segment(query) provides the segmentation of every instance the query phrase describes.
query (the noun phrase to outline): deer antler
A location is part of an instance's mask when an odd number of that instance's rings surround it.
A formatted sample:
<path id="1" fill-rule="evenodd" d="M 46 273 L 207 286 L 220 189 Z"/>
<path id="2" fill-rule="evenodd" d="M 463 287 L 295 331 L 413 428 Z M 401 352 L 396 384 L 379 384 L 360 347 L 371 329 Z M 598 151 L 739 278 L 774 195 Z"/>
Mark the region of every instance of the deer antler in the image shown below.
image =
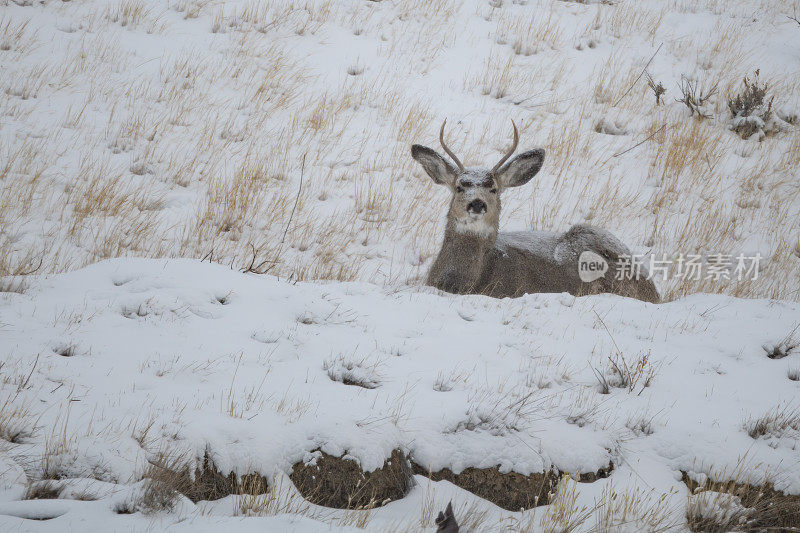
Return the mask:
<path id="1" fill-rule="evenodd" d="M 513 145 L 500 161 L 495 165 L 491 171 L 491 173 L 495 173 L 508 159 L 514 152 L 518 146 L 519 136 L 518 130 L 512 118 L 512 123 L 514 135 Z"/>
<path id="2" fill-rule="evenodd" d="M 464 167 L 460 161 L 456 156 L 447 146 L 444 140 L 444 130 L 447 118 L 445 119 L 441 127 L 440 132 L 439 140 L 442 147 L 447 154 L 455 163 L 458 167 L 461 172 L 464 172 Z"/>

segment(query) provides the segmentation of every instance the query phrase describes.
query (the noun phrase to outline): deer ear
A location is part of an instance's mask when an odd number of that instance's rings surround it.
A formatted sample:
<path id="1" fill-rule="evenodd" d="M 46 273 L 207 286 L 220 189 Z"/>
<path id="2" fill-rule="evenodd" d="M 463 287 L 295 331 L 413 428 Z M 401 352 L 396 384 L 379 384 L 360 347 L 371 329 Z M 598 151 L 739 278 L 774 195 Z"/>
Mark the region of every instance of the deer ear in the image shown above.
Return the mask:
<path id="1" fill-rule="evenodd" d="M 539 171 L 544 161 L 545 151 L 542 149 L 535 149 L 516 156 L 497 171 L 497 179 L 503 188 L 521 186 L 531 180 Z"/>
<path id="2" fill-rule="evenodd" d="M 453 166 L 433 149 L 416 144 L 412 146 L 411 155 L 420 164 L 435 183 L 452 187 L 458 174 Z"/>

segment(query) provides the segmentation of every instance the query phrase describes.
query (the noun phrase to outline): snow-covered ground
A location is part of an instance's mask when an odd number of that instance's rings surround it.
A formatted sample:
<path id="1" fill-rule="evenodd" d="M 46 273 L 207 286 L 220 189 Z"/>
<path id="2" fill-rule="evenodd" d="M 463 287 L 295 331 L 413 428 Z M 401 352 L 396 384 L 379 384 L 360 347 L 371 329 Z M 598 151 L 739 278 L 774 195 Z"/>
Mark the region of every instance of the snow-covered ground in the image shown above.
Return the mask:
<path id="1" fill-rule="evenodd" d="M 233 0 L 0 0 L 0 530 L 340 530 L 415 531 L 433 528 L 434 515 L 452 499 L 461 523 L 474 530 L 563 531 L 580 518 L 579 530 L 636 531 L 684 527 L 689 492 L 680 476 L 772 483 L 779 490 L 800 495 L 800 303 L 800 25 L 798 0 L 473 0 Z M 545 164 L 531 183 L 504 193 L 501 228 L 559 230 L 583 222 L 608 228 L 638 254 L 674 259 L 681 254 L 763 255 L 757 279 L 687 279 L 672 271 L 656 281 L 668 304 L 652 305 L 613 296 L 530 295 L 513 301 L 441 294 L 421 284 L 439 246 L 448 198 L 409 157 L 412 142 L 434 147 L 445 116 L 449 144 L 467 165 L 493 166 L 511 142 L 510 118 L 521 127 L 520 149 L 545 148 Z M 494 467 L 523 474 L 547 471 L 590 473 L 614 463 L 612 476 L 588 484 L 561 480 L 554 504 L 514 514 L 447 482 L 418 477 L 408 496 L 371 511 L 342 511 L 315 506 L 301 499 L 286 474 L 318 447 L 332 455 L 350 454 L 366 471 L 379 467 L 395 448 L 430 470 Z M 149 463 L 165 455 L 192 462 L 208 455 L 223 473 L 257 472 L 271 480 L 280 501 L 261 506 L 239 495 L 197 504 L 183 498 L 172 512 L 123 514 L 141 500 Z M 767 83 L 768 120 L 732 114 L 727 101 L 743 91 L 745 77 Z M 713 95 L 693 114 L 680 100 L 687 83 Z M 28 501 L 31 489 L 57 488 L 59 499 Z M 761 129 L 746 140 L 731 129 L 744 123 Z M 667 89 L 658 104 L 647 78 Z M 249 265 L 267 275 L 241 274 Z"/>
<path id="2" fill-rule="evenodd" d="M 514 300 L 444 295 L 427 288 L 383 289 L 364 283 L 293 283 L 190 260 L 118 260 L 33 282 L 23 294 L 4 293 L 0 313 L 4 360 L 0 426 L 6 437 L 16 430 L 15 443 L 3 442 L 4 486 L 0 521 L 13 528 L 26 513 L 66 513 L 45 527 L 75 527 L 84 520 L 106 520 L 123 498 L 130 498 L 150 459 L 166 452 L 201 461 L 205 453 L 221 471 L 281 478 L 315 449 L 337 456 L 348 453 L 367 471 L 380 467 L 393 449 L 401 449 L 415 462 L 433 470 L 493 467 L 526 475 L 551 469 L 582 474 L 614 464 L 611 477 L 580 485 L 576 506 L 593 506 L 608 491 L 669 498 L 658 505 L 680 519 L 688 494 L 680 472 L 698 477 L 735 472 L 756 484 L 770 478 L 778 490 L 800 493 L 799 428 L 776 423 L 754 438 L 748 433 L 757 419 L 778 409 L 788 414 L 796 404 L 800 383 L 788 377 L 800 364 L 797 354 L 771 359 L 767 354 L 785 348 L 800 320 L 800 304 L 701 294 L 658 306 L 609 295 L 577 298 L 564 294 L 530 295 Z M 370 528 L 390 530 L 394 522 L 418 527 L 426 497 L 443 507 L 451 497 L 460 506 L 476 499 L 445 481 L 432 483 L 417 475 L 418 484 L 406 498 L 371 512 Z M 156 517 L 162 523 L 215 527 L 236 512 L 235 497 L 212 504 L 183 503 L 178 512 Z M 98 501 L 21 501 L 28 479 L 43 476 L 65 480 L 102 498 Z M 488 510 L 486 529 L 518 516 L 481 501 Z M 307 513 L 334 524 L 343 512 L 318 508 Z M 154 518 L 125 518 L 120 527 L 148 524 Z M 527 511 L 535 520 L 546 520 L 547 511 Z M 630 375 L 616 373 L 613 366 L 630 368 Z"/>

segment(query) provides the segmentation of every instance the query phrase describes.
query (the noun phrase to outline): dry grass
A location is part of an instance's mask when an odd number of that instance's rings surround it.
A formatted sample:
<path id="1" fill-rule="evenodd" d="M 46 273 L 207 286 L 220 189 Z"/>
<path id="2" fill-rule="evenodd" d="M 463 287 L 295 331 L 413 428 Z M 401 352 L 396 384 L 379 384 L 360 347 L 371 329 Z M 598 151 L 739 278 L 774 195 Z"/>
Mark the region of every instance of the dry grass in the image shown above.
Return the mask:
<path id="1" fill-rule="evenodd" d="M 527 56 L 533 55 L 547 48 L 556 49 L 563 43 L 563 30 L 557 15 L 551 10 L 547 13 L 534 12 L 529 15 L 521 17 L 511 16 L 503 16 L 498 20 L 496 41 L 500 44 L 509 44 L 516 54 Z"/>
<path id="2" fill-rule="evenodd" d="M 30 21 L 26 21 L 15 23 L 9 19 L 0 19 L 0 52 L 14 51 L 17 52 L 25 52 L 35 41 L 35 36 L 26 29 Z"/>
<path id="3" fill-rule="evenodd" d="M 247 478 L 241 485 L 240 489 L 234 500 L 234 511 L 236 515 L 245 516 L 272 516 L 284 513 L 306 515 L 310 514 L 311 505 L 298 494 L 291 483 L 283 476 L 274 476 L 269 486 L 265 485 L 262 480 L 254 477 Z"/>
<path id="4" fill-rule="evenodd" d="M 653 434 L 654 432 L 653 424 L 655 416 L 647 413 L 639 413 L 641 414 L 631 415 L 625 425 L 629 429 L 637 436 L 647 436 Z"/>
<path id="5" fill-rule="evenodd" d="M 741 503 L 741 499 L 729 493 L 712 491 L 703 491 L 689 497 L 686 510 L 686 518 L 689 529 L 694 532 L 715 533 L 726 533 L 732 531 L 741 531 L 746 524 L 749 512 Z"/>
<path id="6" fill-rule="evenodd" d="M 518 66 L 515 62 L 515 58 L 512 56 L 505 60 L 493 58 L 486 60 L 484 72 L 473 79 L 469 86 L 478 88 L 481 94 L 497 99 L 502 99 L 508 97 L 519 97 L 527 92 L 526 89 L 530 82 L 522 67 Z"/>
<path id="7" fill-rule="evenodd" d="M 135 509 L 146 512 L 155 512 L 171 509 L 182 495 L 195 502 L 203 500 L 216 500 L 230 495 L 243 494 L 247 491 L 257 494 L 265 491 L 268 485 L 265 478 L 256 473 L 248 474 L 238 477 L 232 472 L 223 475 L 207 455 L 199 460 L 182 451 L 163 450 L 156 453 L 147 466 L 142 476 L 144 483 L 142 493 L 135 505 Z"/>
<path id="8" fill-rule="evenodd" d="M 714 481 L 707 479 L 700 484 L 684 472 L 683 479 L 691 492 L 686 510 L 686 516 L 689 528 L 693 531 L 719 533 L 730 531 L 743 532 L 772 531 L 794 531 L 800 520 L 800 496 L 788 495 L 776 490 L 770 480 L 758 485 L 753 485 L 739 470 L 738 475 L 732 475 L 728 481 Z"/>
<path id="9" fill-rule="evenodd" d="M 554 498 L 544 514 L 537 516 L 536 511 L 522 518 L 513 517 L 504 521 L 507 528 L 511 531 L 530 533 L 541 531 L 549 533 L 568 533 L 574 531 L 585 531 L 600 533 L 615 531 L 644 531 L 653 532 L 680 531 L 682 519 L 670 503 L 670 499 L 675 493 L 661 494 L 655 492 L 630 489 L 621 492 L 615 490 L 612 483 L 607 484 L 598 498 L 590 505 L 578 504 L 580 483 L 565 475 L 560 481 Z"/>
<path id="10" fill-rule="evenodd" d="M 0 278 L 0 293 L 11 293 L 24 294 L 28 287 L 28 282 L 24 276 L 7 276 Z"/>
<path id="11" fill-rule="evenodd" d="M 486 431 L 496 436 L 505 435 L 519 430 L 526 425 L 546 402 L 551 401 L 550 397 L 544 395 L 538 390 L 504 390 L 500 387 L 495 388 L 484 387 L 470 391 L 467 397 L 466 417 L 447 430 L 454 433 L 462 431 Z"/>
<path id="12" fill-rule="evenodd" d="M 55 34 L 42 22 L 5 14 L 0 21 L 0 66 L 8 72 L 0 86 L 0 117 L 28 135 L 15 135 L 0 150 L 0 276 L 29 273 L 41 262 L 40 273 L 63 272 L 107 257 L 124 256 L 204 258 L 237 268 L 265 262 L 270 273 L 295 280 L 362 280 L 384 284 L 419 283 L 435 252 L 447 199 L 409 160 L 409 143 L 435 143 L 435 129 L 444 114 L 456 113 L 435 98 L 466 102 L 452 120 L 451 143 L 469 164 L 484 164 L 504 149 L 508 115 L 520 120 L 525 145 L 544 145 L 548 152 L 545 168 L 534 184 L 504 197 L 504 221 L 545 230 L 562 230 L 574 222 L 603 225 L 631 244 L 671 255 L 699 251 L 734 252 L 757 236 L 771 252 L 757 280 L 730 283 L 668 279 L 660 287 L 668 300 L 698 291 L 798 300 L 799 245 L 791 221 L 797 217 L 799 192 L 790 176 L 800 161 L 800 143 L 794 130 L 778 131 L 757 149 L 744 145 L 719 120 L 685 120 L 668 94 L 654 111 L 652 92 L 639 77 L 652 49 L 666 41 L 655 62 L 674 56 L 697 60 L 696 79 L 717 80 L 725 96 L 740 88 L 742 77 L 755 69 L 741 25 L 722 15 L 718 6 L 676 3 L 676 11 L 709 13 L 720 18 L 708 31 L 675 40 L 662 22 L 667 10 L 626 2 L 590 7 L 564 3 L 523 7 L 509 2 L 478 6 L 475 11 L 453 0 L 404 2 L 394 13 L 370 2 L 347 9 L 333 2 L 253 2 L 243 6 L 216 5 L 203 0 L 183 0 L 168 7 L 181 15 L 181 23 L 214 35 L 215 54 L 194 54 L 185 49 L 166 50 L 162 62 L 143 65 L 111 36 L 114 32 L 167 33 L 177 29 L 174 18 L 139 0 L 119 0 L 99 10 L 89 3 L 63 17 L 61 34 L 81 36 L 58 50 L 41 36 Z M 335 27 L 379 43 L 374 57 L 348 56 L 340 67 L 343 82 L 321 68 L 315 57 L 297 53 L 292 39 L 320 35 Z M 486 53 L 442 78 L 443 96 L 420 92 L 419 79 L 440 70 L 466 35 L 454 21 L 477 16 L 485 20 Z M 775 96 L 774 110 L 792 101 L 800 86 L 780 73 L 763 72 Z M 48 124 L 41 97 L 64 104 L 54 123 L 39 133 L 37 124 Z M 624 124 L 624 135 L 599 135 L 593 129 L 599 122 Z M 727 115 L 723 98 L 703 106 L 705 114 Z M 659 82 L 669 89 L 681 73 L 659 73 Z M 135 70 L 143 75 L 132 83 L 119 83 L 120 74 Z M 307 156 L 304 188 L 297 194 L 302 155 Z M 645 139 L 641 146 L 618 157 L 610 157 Z M 62 146 L 77 146 L 68 155 Z"/>
<path id="13" fill-rule="evenodd" d="M 367 389 L 374 389 L 380 386 L 382 379 L 377 369 L 381 363 L 379 360 L 369 362 L 366 357 L 359 360 L 349 359 L 339 356 L 339 357 L 325 361 L 323 367 L 329 378 L 333 381 L 339 382 L 345 385 L 356 386 Z"/>
<path id="14" fill-rule="evenodd" d="M 58 499 L 62 491 L 62 487 L 60 487 L 50 480 L 45 480 L 47 481 L 33 482 L 29 483 L 24 496 L 23 499 Z"/>
<path id="15" fill-rule="evenodd" d="M 690 112 L 690 117 L 696 114 L 700 118 L 712 118 L 712 115 L 704 109 L 708 102 L 718 92 L 718 84 L 709 84 L 706 86 L 701 85 L 699 81 L 691 79 L 687 77 L 682 77 L 678 87 L 681 93 L 681 97 L 675 100 L 684 104 Z"/>
<path id="16" fill-rule="evenodd" d="M 488 525 L 487 523 L 490 512 L 490 508 L 479 501 L 473 501 L 469 503 L 457 503 L 454 506 L 454 516 L 457 516 L 457 521 L 460 528 L 465 531 L 481 531 L 486 529 Z"/>
<path id="17" fill-rule="evenodd" d="M 604 532 L 627 528 L 633 528 L 654 533 L 667 531 L 678 530 L 680 525 L 680 518 L 670 504 L 669 499 L 674 494 L 661 494 L 635 489 L 629 489 L 622 492 L 615 491 L 611 482 L 604 489 L 600 501 L 596 502 L 596 524 L 593 531 Z"/>
<path id="18" fill-rule="evenodd" d="M 433 385 L 433 389 L 439 392 L 448 392 L 459 386 L 466 384 L 469 378 L 470 374 L 468 371 L 455 368 L 448 371 L 439 371 Z"/>
<path id="19" fill-rule="evenodd" d="M 786 435 L 795 438 L 800 435 L 800 409 L 780 405 L 761 416 L 753 418 L 749 418 L 744 425 L 746 431 L 751 438 L 756 439 L 767 437 L 775 437 L 779 438 Z"/>
<path id="20" fill-rule="evenodd" d="M 69 431 L 70 406 L 68 403 L 65 411 L 59 411 L 55 419 L 49 434 L 45 437 L 44 450 L 41 459 L 41 478 L 47 480 L 56 480 L 66 478 L 70 468 L 75 459 L 75 449 L 77 436 Z"/>
<path id="21" fill-rule="evenodd" d="M 608 394 L 611 388 L 622 388 L 631 394 L 641 395 L 645 388 L 649 387 L 657 375 L 658 367 L 651 362 L 649 352 L 644 352 L 632 357 L 627 357 L 623 354 L 605 323 L 598 315 L 597 319 L 610 338 L 614 348 L 612 354 L 607 356 L 609 367 L 607 371 L 602 372 L 592 367 L 599 384 L 601 393 Z"/>
<path id="22" fill-rule="evenodd" d="M 540 523 L 542 531 L 549 533 L 569 533 L 577 530 L 589 520 L 595 509 L 577 504 L 579 493 L 579 483 L 568 476 L 563 476 L 556 490 L 556 496 L 551 502 Z"/>
<path id="23" fill-rule="evenodd" d="M 20 399 L 17 394 L 6 396 L 0 403 L 0 439 L 13 443 L 20 443 L 33 436 L 36 428 L 36 421 L 32 415 L 29 406 Z M 1 370 L 3 365 L 0 365 Z"/>
<path id="24" fill-rule="evenodd" d="M 769 343 L 762 346 L 768 358 L 773 359 L 781 359 L 794 353 L 800 346 L 800 339 L 798 339 L 798 331 L 800 328 L 800 324 L 798 324 L 784 337 L 777 342 L 773 343 Z"/>

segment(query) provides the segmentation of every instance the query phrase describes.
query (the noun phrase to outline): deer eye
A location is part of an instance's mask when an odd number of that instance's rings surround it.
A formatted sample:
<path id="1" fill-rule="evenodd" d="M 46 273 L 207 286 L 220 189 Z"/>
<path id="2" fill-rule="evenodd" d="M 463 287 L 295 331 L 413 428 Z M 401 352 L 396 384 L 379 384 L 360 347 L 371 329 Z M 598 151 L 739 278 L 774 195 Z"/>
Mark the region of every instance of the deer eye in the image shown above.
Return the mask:
<path id="1" fill-rule="evenodd" d="M 497 189 L 496 188 L 492 188 L 490 191 L 490 193 L 496 194 L 497 193 Z"/>
<path id="2" fill-rule="evenodd" d="M 456 189 L 456 191 L 460 193 L 464 192 L 464 191 L 463 187 L 459 186 Z"/>

